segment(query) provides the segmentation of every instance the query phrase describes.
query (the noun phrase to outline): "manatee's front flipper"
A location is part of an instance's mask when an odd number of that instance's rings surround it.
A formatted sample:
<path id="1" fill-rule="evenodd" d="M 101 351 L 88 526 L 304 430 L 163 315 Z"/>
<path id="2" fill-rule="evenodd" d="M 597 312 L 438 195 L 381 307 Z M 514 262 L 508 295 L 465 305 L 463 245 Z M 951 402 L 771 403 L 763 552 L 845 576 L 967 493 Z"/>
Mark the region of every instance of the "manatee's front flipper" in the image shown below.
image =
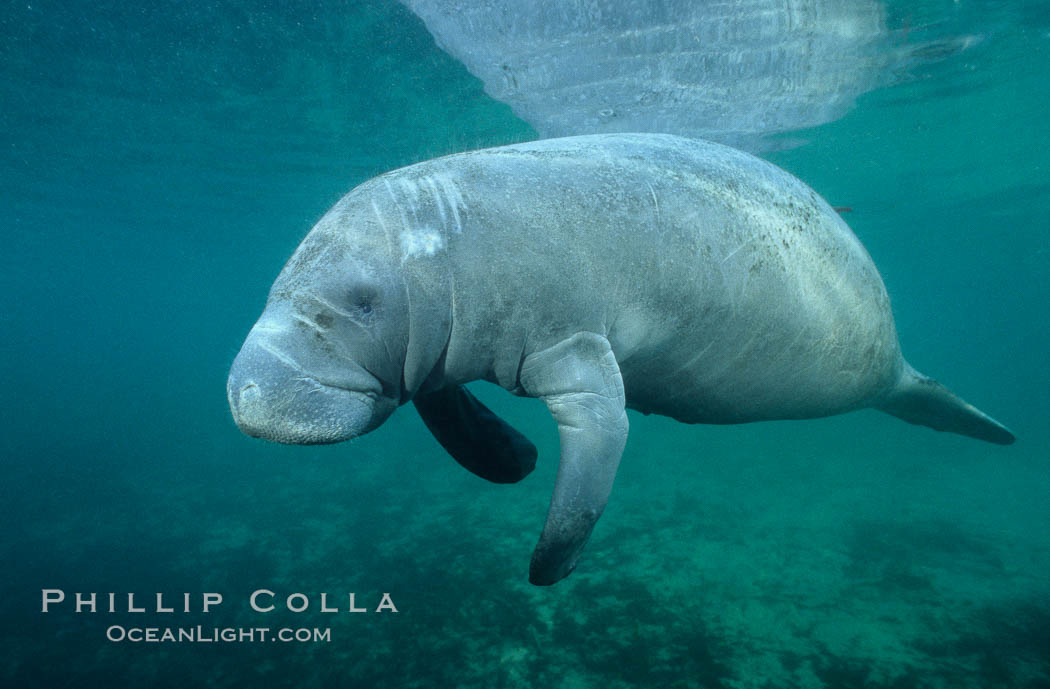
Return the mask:
<path id="1" fill-rule="evenodd" d="M 579 333 L 550 348 L 525 357 L 520 374 L 520 382 L 527 395 L 544 399 L 559 426 L 561 457 L 556 483 L 545 526 L 531 560 L 529 582 L 538 585 L 550 585 L 564 578 L 575 568 L 578 558 L 607 502 L 628 434 L 624 389 L 618 364 L 607 340 L 595 333 Z"/>
<path id="2" fill-rule="evenodd" d="M 496 483 L 515 483 L 528 475 L 536 467 L 537 449 L 527 438 L 497 416 L 473 396 L 465 387 L 456 385 L 414 396 L 414 403 L 428 429 L 455 460 L 476 475 Z"/>

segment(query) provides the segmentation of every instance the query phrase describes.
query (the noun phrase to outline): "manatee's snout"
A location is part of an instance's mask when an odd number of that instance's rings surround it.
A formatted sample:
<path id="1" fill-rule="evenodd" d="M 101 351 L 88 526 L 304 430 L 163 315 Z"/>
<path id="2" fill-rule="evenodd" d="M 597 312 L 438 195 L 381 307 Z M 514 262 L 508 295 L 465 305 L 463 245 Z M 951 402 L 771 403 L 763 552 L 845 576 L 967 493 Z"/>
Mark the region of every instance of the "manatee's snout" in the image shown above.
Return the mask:
<path id="1" fill-rule="evenodd" d="M 323 382 L 307 373 L 294 359 L 258 333 L 252 333 L 232 364 L 227 387 L 228 400 L 233 417 L 239 428 L 248 435 L 278 442 L 294 444 L 316 444 L 340 442 L 366 433 L 380 424 L 392 410 L 393 404 L 372 390 L 368 375 L 356 372 L 358 379 L 352 387 L 345 381 L 335 384 Z"/>

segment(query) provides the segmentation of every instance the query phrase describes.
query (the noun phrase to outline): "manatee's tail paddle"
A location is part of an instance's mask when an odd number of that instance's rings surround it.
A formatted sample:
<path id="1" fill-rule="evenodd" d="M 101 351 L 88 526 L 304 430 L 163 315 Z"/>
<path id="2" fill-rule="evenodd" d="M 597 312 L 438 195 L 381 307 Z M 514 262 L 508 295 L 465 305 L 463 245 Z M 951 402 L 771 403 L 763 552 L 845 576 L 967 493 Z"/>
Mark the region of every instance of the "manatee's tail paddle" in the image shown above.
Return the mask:
<path id="1" fill-rule="evenodd" d="M 910 423 L 929 427 L 939 431 L 946 431 L 1002 445 L 1012 444 L 1015 440 L 1013 433 L 997 421 L 961 399 L 935 380 L 924 376 L 905 363 L 905 368 L 896 387 L 877 408 Z"/>

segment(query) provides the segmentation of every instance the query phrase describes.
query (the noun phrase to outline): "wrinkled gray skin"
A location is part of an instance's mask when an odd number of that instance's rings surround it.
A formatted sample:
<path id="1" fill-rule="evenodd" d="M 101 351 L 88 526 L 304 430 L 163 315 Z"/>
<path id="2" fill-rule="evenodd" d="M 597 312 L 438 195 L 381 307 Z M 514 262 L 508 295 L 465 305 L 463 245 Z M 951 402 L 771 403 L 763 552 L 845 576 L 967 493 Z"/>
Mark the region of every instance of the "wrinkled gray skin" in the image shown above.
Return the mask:
<path id="1" fill-rule="evenodd" d="M 286 443 L 331 443 L 353 438 L 376 428 L 400 405 L 413 399 L 427 425 L 452 456 L 474 472 L 492 481 L 517 482 L 535 466 L 535 447 L 472 397 L 462 384 L 486 379 L 515 394 L 544 399 L 559 426 L 562 456 L 547 522 L 531 562 L 530 581 L 551 585 L 571 572 L 606 502 L 627 437 L 626 407 L 691 423 L 730 423 L 825 416 L 873 406 L 907 420 L 1004 444 L 1014 440 L 1008 430 L 909 367 L 901 357 L 886 291 L 867 253 L 840 217 L 806 185 L 763 160 L 719 145 L 665 135 L 615 134 L 546 140 L 444 157 L 382 175 L 352 190 L 319 221 L 281 272 L 229 375 L 228 394 L 234 419 L 247 434 Z"/>

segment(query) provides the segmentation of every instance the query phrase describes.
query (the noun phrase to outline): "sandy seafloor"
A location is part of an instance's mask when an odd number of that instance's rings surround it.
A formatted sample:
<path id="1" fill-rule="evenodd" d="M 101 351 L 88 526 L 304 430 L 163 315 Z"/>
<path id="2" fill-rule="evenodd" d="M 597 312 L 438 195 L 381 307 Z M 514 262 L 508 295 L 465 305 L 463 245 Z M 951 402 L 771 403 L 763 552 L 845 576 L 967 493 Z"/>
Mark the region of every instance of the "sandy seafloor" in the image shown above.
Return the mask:
<path id="1" fill-rule="evenodd" d="M 552 589 L 527 584 L 528 558 L 544 517 L 556 469 L 557 433 L 542 404 L 479 383 L 475 393 L 534 439 L 541 452 L 538 470 L 518 486 L 488 485 L 448 459 L 408 406 L 375 432 L 348 445 L 304 448 L 272 445 L 240 436 L 225 407 L 225 373 L 280 267 L 313 222 L 347 189 L 381 171 L 440 154 L 535 136 L 433 42 L 419 21 L 391 1 L 221 5 L 11 2 L 0 11 L 0 217 L 5 249 L 0 255 L 1 507 L 0 685 L 16 687 L 590 687 L 879 688 L 1050 687 L 1050 148 L 1050 7 L 1046 3 L 894 2 L 886 23 L 912 41 L 959 34 L 980 39 L 960 56 L 911 66 L 890 86 L 864 95 L 844 119 L 794 135 L 801 144 L 768 155 L 839 206 L 885 276 L 906 357 L 1015 430 L 1019 442 L 1008 449 L 918 428 L 871 411 L 818 421 L 693 427 L 631 413 L 631 434 L 613 496 L 576 573 Z M 106 642 L 111 624 L 330 627 L 328 644 L 139 644 Z M 104 592 L 223 592 L 227 602 L 209 615 L 39 612 L 43 588 Z M 257 588 L 372 600 L 389 591 L 398 614 L 254 613 L 245 600 Z"/>

